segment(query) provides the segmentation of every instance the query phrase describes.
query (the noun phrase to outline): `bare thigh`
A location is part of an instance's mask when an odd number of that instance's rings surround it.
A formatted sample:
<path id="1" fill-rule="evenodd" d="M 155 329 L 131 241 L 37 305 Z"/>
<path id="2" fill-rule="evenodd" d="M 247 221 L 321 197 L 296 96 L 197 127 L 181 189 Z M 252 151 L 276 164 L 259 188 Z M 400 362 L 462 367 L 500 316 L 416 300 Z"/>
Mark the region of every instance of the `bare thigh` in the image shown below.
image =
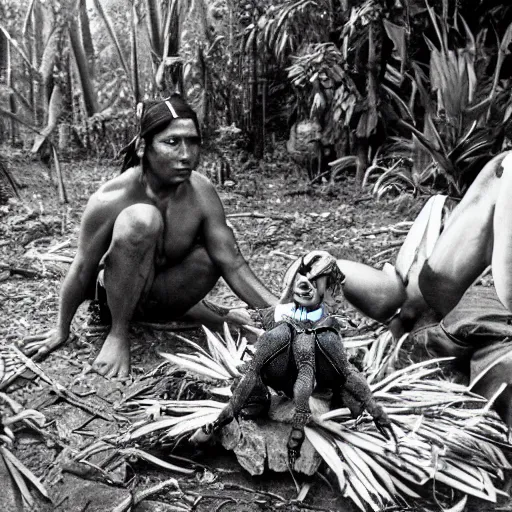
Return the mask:
<path id="1" fill-rule="evenodd" d="M 512 311 L 512 152 L 503 163 L 503 174 L 502 174 L 498 197 L 496 202 L 494 218 L 494 243 L 492 257 L 492 269 L 494 281 L 497 293 L 501 301 L 508 309 Z"/>
<path id="2" fill-rule="evenodd" d="M 145 316 L 153 317 L 163 320 L 181 317 L 193 306 L 200 302 L 215 285 L 220 277 L 220 271 L 211 260 L 205 248 L 197 245 L 184 260 L 175 266 L 155 271 L 155 275 L 151 286 L 139 308 Z"/>
<path id="3" fill-rule="evenodd" d="M 467 289 L 490 263 L 493 249 L 493 219 L 497 192 L 501 186 L 501 181 L 495 172 L 497 162 L 494 158 L 484 168 L 469 189 L 461 202 L 454 210 L 419 276 L 420 290 L 428 304 L 441 316 L 448 314 L 457 304 Z"/>
<path id="4" fill-rule="evenodd" d="M 405 290 L 400 278 L 393 269 L 382 271 L 358 262 L 339 259 L 336 264 L 345 275 L 345 281 L 343 287 L 343 294 L 348 301 L 366 315 L 381 322 L 386 321 L 401 305 L 405 298 Z"/>

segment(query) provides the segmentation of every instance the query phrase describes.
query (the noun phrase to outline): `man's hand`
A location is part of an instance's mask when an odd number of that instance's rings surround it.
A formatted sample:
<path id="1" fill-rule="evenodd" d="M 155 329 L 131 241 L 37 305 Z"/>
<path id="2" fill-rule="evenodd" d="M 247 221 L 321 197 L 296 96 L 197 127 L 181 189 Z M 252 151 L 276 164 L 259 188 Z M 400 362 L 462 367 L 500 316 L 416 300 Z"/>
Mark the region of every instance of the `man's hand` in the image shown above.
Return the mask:
<path id="1" fill-rule="evenodd" d="M 20 344 L 21 349 L 27 356 L 38 358 L 47 354 L 62 344 L 69 338 L 69 334 L 65 334 L 56 329 L 53 329 L 45 333 L 24 338 Z"/>

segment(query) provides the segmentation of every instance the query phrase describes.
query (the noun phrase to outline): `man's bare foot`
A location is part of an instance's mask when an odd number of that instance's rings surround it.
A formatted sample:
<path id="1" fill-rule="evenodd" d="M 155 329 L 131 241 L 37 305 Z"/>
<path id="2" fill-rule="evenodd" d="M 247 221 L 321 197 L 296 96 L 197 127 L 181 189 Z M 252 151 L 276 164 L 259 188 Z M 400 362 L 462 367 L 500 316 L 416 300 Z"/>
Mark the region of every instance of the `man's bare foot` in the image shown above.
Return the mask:
<path id="1" fill-rule="evenodd" d="M 224 319 L 226 322 L 230 322 L 234 324 L 243 326 L 247 325 L 251 326 L 256 327 L 256 323 L 251 316 L 249 312 L 246 308 L 241 307 L 239 308 L 234 308 L 230 309 Z"/>
<path id="2" fill-rule="evenodd" d="M 98 373 L 108 378 L 112 378 L 116 377 L 123 378 L 128 377 L 130 372 L 130 348 L 128 339 L 116 336 L 111 333 L 109 333 L 102 347 L 100 352 L 93 363 L 92 368 Z"/>

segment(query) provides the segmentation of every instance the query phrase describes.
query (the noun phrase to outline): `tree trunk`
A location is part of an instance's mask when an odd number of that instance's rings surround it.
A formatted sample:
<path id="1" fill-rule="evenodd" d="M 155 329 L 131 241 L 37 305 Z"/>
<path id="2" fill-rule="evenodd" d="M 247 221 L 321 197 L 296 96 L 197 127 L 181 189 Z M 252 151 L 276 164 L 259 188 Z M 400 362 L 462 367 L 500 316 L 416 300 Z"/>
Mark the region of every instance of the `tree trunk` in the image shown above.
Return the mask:
<path id="1" fill-rule="evenodd" d="M 369 142 L 367 138 L 362 139 L 360 138 L 356 138 L 357 150 L 357 156 L 358 158 L 356 168 L 356 184 L 359 189 L 361 188 L 365 173 L 368 166 L 368 156 Z"/>
<path id="2" fill-rule="evenodd" d="M 136 8 L 134 3 L 131 10 L 131 30 L 130 34 L 131 54 L 131 60 L 132 86 L 136 105 L 140 102 L 141 97 L 139 80 L 138 69 L 138 60 L 137 37 L 137 15 Z"/>
<path id="3" fill-rule="evenodd" d="M 261 105 L 259 101 L 258 80 L 258 54 L 257 35 L 255 34 L 252 43 L 252 78 L 251 101 L 251 128 L 253 143 L 253 154 L 257 159 L 261 159 L 263 156 L 263 145 L 261 129 L 262 119 Z"/>
<path id="4" fill-rule="evenodd" d="M 174 13 L 170 13 L 171 17 L 169 28 L 168 46 L 167 46 L 165 54 L 170 57 L 177 57 L 179 54 L 181 31 L 180 14 L 179 9 L 175 8 Z M 181 62 L 178 62 L 170 67 L 169 77 L 171 84 L 166 84 L 167 89 L 176 90 L 183 94 L 183 67 Z M 172 6 L 177 6 L 177 4 L 173 2 Z"/>
<path id="5" fill-rule="evenodd" d="M 89 72 L 86 56 L 80 36 L 80 33 L 78 25 L 75 19 L 71 19 L 70 22 L 69 31 L 71 46 L 74 54 L 83 93 L 86 112 L 89 117 L 95 114 L 98 110 L 98 108 L 95 93 Z"/>
<path id="6" fill-rule="evenodd" d="M 147 9 L 148 27 L 152 49 L 160 58 L 163 53 L 162 37 L 160 32 L 161 22 L 161 16 L 159 2 L 158 0 L 147 0 Z M 158 62 L 156 62 L 156 66 L 158 66 Z"/>
<path id="7" fill-rule="evenodd" d="M 8 42 L 3 32 L 0 32 L 0 83 L 6 82 L 7 70 L 7 50 Z M 5 126 L 2 119 L 0 122 L 0 141 L 3 141 L 5 136 L 4 133 Z M 0 18 L 4 19 L 3 18 L 4 14 L 2 5 L 0 2 Z"/>
<path id="8" fill-rule="evenodd" d="M 31 17 L 31 39 L 30 56 L 32 64 L 35 69 L 39 69 L 43 55 L 46 38 L 50 36 L 51 30 L 53 23 L 52 15 L 49 11 L 48 6 L 43 7 L 40 2 L 34 2 Z M 33 107 L 33 113 L 34 125 L 38 126 L 44 123 L 46 108 L 49 97 L 45 88 L 32 70 L 30 70 L 31 90 L 31 99 Z"/>
<path id="9" fill-rule="evenodd" d="M 7 67 L 7 48 L 8 42 L 3 32 L 0 31 L 0 80 L 4 81 L 3 80 L 5 76 Z M 1 2 L 0 5 L 0 18 L 4 19 L 4 11 Z"/>
<path id="10" fill-rule="evenodd" d="M 95 66 L 94 47 L 91 34 L 88 13 L 87 14 L 86 0 L 80 0 L 80 26 L 82 39 L 89 70 L 89 74 L 91 78 L 94 78 L 95 72 Z"/>
<path id="11" fill-rule="evenodd" d="M 6 83 L 8 88 L 11 88 L 13 83 L 12 64 L 12 58 L 11 45 L 9 41 L 7 41 L 7 50 Z M 11 144 L 14 146 L 16 143 L 16 137 L 17 127 L 15 121 L 11 117 L 10 126 L 10 132 Z M 8 92 L 9 106 L 9 110 L 12 114 L 16 114 L 16 106 L 13 92 Z"/>

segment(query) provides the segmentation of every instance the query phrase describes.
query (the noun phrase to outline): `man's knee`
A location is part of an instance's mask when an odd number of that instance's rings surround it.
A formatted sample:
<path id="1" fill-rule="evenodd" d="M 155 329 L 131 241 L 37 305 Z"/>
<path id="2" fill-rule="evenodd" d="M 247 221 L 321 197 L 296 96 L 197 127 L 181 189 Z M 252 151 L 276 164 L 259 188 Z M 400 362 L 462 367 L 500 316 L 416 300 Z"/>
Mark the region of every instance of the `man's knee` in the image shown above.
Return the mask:
<path id="1" fill-rule="evenodd" d="M 458 289 L 443 276 L 432 268 L 428 260 L 426 260 L 418 276 L 418 282 L 421 293 L 427 304 L 435 313 L 439 320 L 443 318 L 457 305 L 462 295 Z"/>
<path id="2" fill-rule="evenodd" d="M 126 208 L 119 214 L 114 225 L 112 240 L 113 244 L 121 244 L 126 243 L 131 245 L 139 246 L 154 245 L 161 235 L 163 228 L 163 221 L 162 216 L 158 209 L 152 205 L 142 204 L 136 204 Z"/>
<path id="3" fill-rule="evenodd" d="M 493 273 L 496 292 L 500 301 L 508 310 L 512 312 L 512 283 L 509 277 L 505 279 L 496 279 L 495 271 Z"/>

